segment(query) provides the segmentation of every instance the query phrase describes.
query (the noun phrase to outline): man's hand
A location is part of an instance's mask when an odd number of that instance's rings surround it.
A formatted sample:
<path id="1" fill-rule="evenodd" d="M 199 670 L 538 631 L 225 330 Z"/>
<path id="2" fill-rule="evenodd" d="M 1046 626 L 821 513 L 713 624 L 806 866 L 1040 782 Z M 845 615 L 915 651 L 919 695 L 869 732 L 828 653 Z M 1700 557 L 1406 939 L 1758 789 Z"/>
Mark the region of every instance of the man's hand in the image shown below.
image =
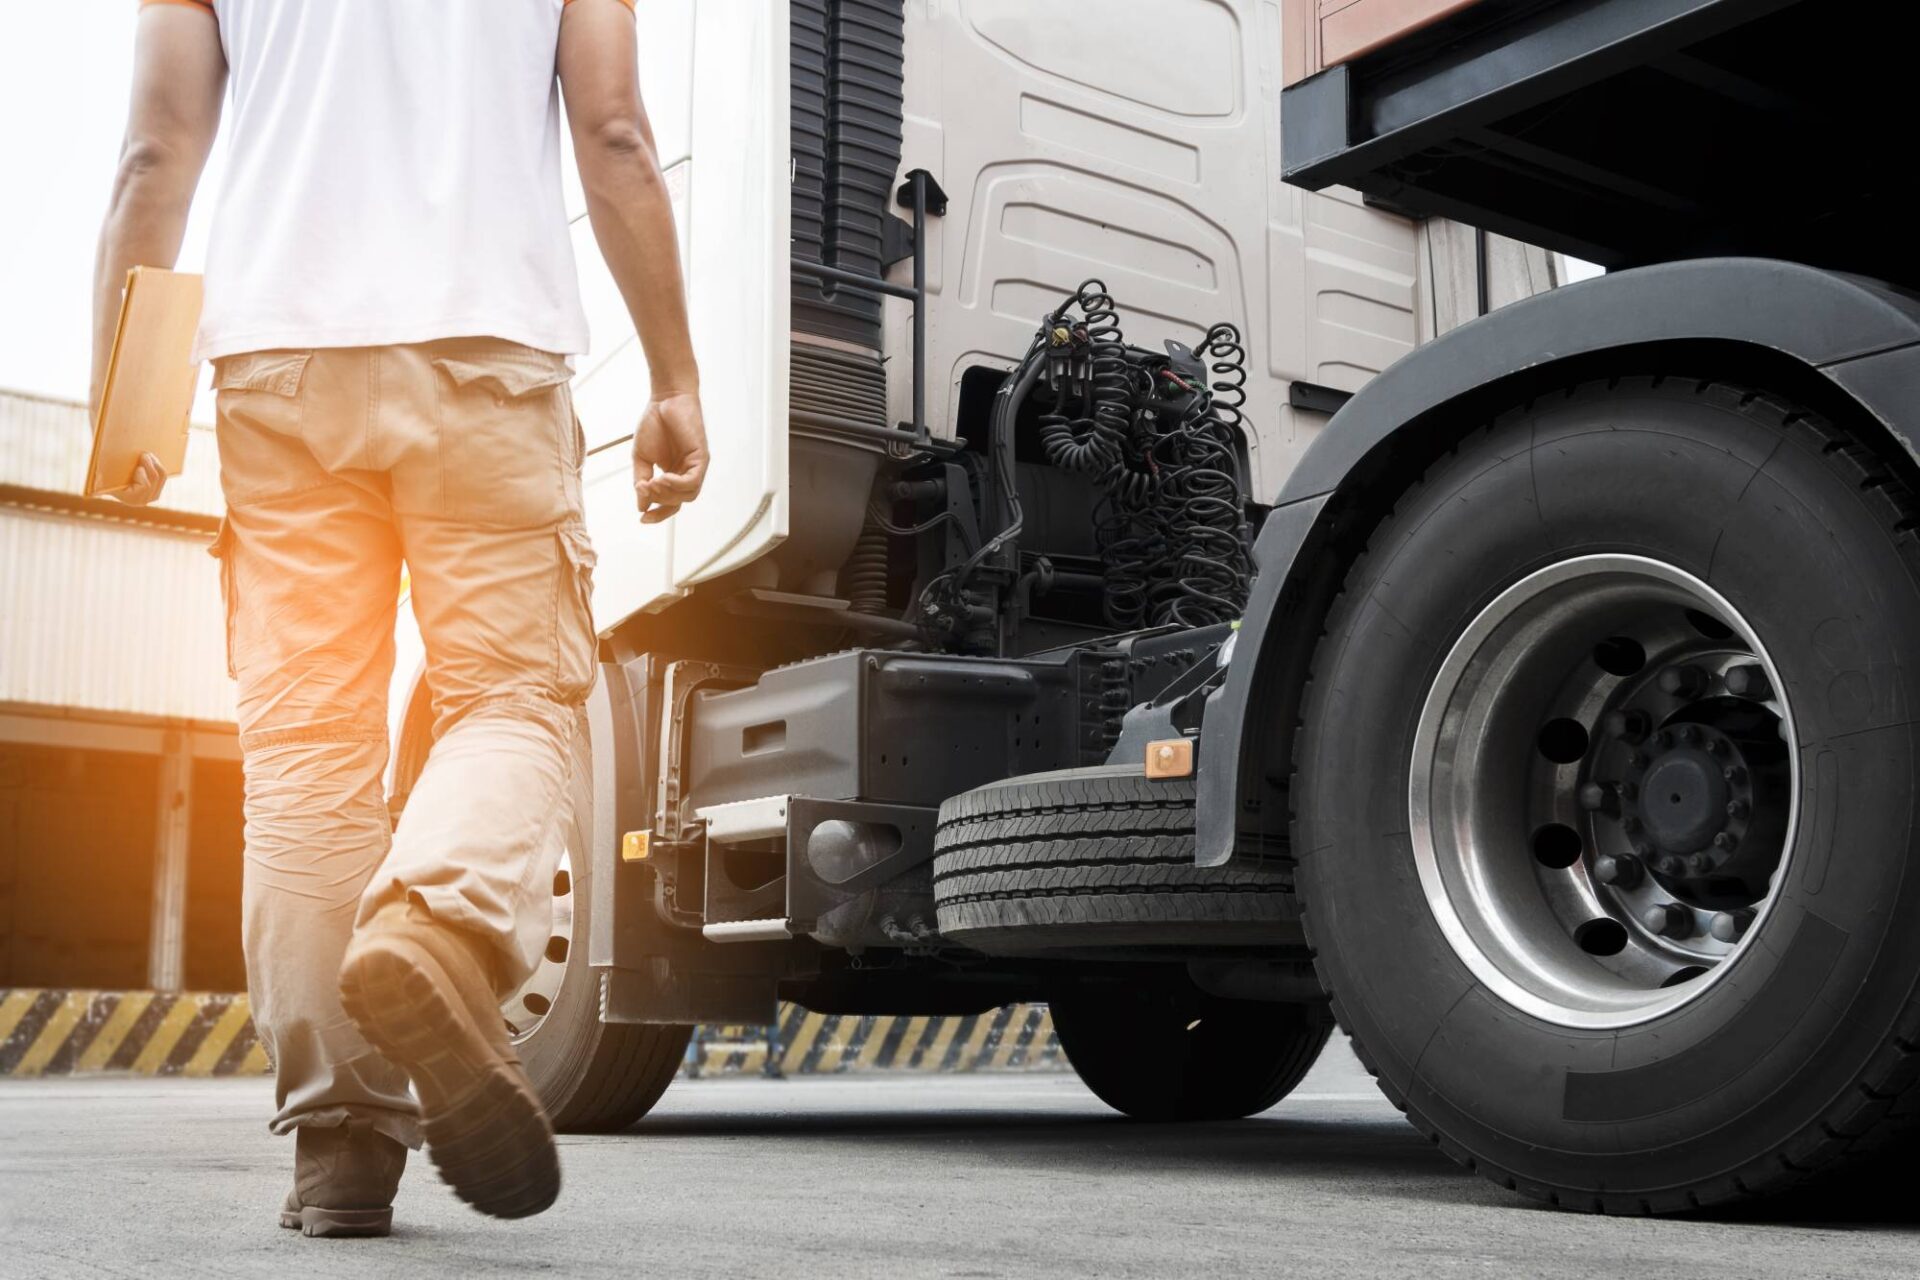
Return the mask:
<path id="1" fill-rule="evenodd" d="M 658 523 L 674 515 L 683 504 L 693 501 L 702 489 L 709 461 L 703 416 L 697 392 L 658 396 L 649 403 L 633 440 L 634 490 L 643 523 Z"/>
<path id="2" fill-rule="evenodd" d="M 127 505 L 134 506 L 146 506 L 158 499 L 166 482 L 167 476 L 158 458 L 149 451 L 141 455 L 129 484 L 117 490 L 110 491 L 108 495 Z"/>

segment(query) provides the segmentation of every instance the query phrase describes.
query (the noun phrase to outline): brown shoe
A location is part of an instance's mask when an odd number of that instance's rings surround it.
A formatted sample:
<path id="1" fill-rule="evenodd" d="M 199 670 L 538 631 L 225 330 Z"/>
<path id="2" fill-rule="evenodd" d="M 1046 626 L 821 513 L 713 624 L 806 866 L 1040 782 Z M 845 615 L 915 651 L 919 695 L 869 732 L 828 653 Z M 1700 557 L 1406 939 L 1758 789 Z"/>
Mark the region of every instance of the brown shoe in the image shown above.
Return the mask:
<path id="1" fill-rule="evenodd" d="M 362 1121 L 322 1129 L 304 1125 L 296 1131 L 295 1180 L 279 1215 L 280 1225 L 311 1237 L 382 1237 L 390 1234 L 393 1199 L 406 1162 L 407 1146 L 367 1127 Z"/>
<path id="2" fill-rule="evenodd" d="M 559 1194 L 560 1170 L 550 1122 L 509 1043 L 491 981 L 491 955 L 484 942 L 469 933 L 436 923 L 422 907 L 393 903 L 356 931 L 339 976 L 343 1007 L 370 1043 L 410 1076 L 420 1100 L 427 1152 L 455 1194 L 483 1213 L 502 1218 L 528 1217 L 549 1207 Z"/>

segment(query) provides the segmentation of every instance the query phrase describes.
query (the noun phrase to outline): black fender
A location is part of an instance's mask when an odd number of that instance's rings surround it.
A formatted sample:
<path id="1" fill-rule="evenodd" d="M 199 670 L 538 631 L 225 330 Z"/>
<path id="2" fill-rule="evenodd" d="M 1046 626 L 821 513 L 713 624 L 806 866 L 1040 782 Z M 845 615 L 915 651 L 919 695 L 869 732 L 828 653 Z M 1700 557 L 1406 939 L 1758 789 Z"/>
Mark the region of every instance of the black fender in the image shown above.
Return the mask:
<path id="1" fill-rule="evenodd" d="M 1207 699 L 1197 767 L 1197 863 L 1212 866 L 1284 852 L 1288 819 L 1283 784 L 1289 772 L 1294 711 L 1330 595 L 1347 570 L 1332 531 L 1357 509 L 1384 514 L 1411 476 L 1392 467 L 1395 457 L 1430 460 L 1467 429 L 1538 391 L 1584 377 L 1644 373 L 1731 377 L 1732 368 L 1761 368 L 1883 435 L 1891 457 L 1920 458 L 1920 297 L 1883 282 L 1777 260 L 1723 257 L 1662 264 L 1577 283 L 1515 303 L 1422 346 L 1373 379 L 1340 410 L 1304 454 L 1259 531 L 1253 554 L 1256 576 L 1224 681 Z"/>

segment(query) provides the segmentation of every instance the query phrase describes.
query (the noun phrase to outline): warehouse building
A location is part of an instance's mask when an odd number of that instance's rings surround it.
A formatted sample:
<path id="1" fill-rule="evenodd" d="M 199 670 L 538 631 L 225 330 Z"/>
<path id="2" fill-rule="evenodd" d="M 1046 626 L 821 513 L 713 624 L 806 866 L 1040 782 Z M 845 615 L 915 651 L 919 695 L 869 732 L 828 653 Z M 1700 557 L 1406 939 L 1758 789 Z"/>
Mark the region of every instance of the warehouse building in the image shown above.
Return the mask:
<path id="1" fill-rule="evenodd" d="M 207 553 L 222 512 L 212 429 L 192 430 L 185 473 L 170 482 L 159 505 L 143 510 L 81 497 L 90 435 L 83 404 L 0 390 L 0 986 L 240 990 L 245 984 L 240 956 L 241 780 L 217 564 Z"/>

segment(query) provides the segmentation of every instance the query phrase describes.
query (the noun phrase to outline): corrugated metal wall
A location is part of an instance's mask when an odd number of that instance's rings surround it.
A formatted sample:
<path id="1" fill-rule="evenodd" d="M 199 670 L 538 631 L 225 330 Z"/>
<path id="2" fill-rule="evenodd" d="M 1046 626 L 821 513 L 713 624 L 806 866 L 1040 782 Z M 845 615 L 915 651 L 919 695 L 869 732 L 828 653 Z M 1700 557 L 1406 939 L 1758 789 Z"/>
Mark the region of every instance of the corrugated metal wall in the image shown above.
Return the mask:
<path id="1" fill-rule="evenodd" d="M 92 512 L 73 509 L 84 481 L 90 437 L 84 405 L 47 398 L 0 391 L 0 574 L 0 701 L 97 712 L 225 722 L 234 717 L 234 697 L 225 670 L 225 632 L 217 563 L 207 553 L 211 533 L 148 519 L 136 510 L 97 505 Z M 203 517 L 222 513 L 213 432 L 196 426 L 191 435 L 186 471 L 169 482 L 158 508 Z"/>
<path id="2" fill-rule="evenodd" d="M 232 721 L 235 699 L 225 671 L 225 630 L 217 564 L 206 552 L 209 535 L 19 508 L 0 508 L 0 701 L 210 721 Z"/>

